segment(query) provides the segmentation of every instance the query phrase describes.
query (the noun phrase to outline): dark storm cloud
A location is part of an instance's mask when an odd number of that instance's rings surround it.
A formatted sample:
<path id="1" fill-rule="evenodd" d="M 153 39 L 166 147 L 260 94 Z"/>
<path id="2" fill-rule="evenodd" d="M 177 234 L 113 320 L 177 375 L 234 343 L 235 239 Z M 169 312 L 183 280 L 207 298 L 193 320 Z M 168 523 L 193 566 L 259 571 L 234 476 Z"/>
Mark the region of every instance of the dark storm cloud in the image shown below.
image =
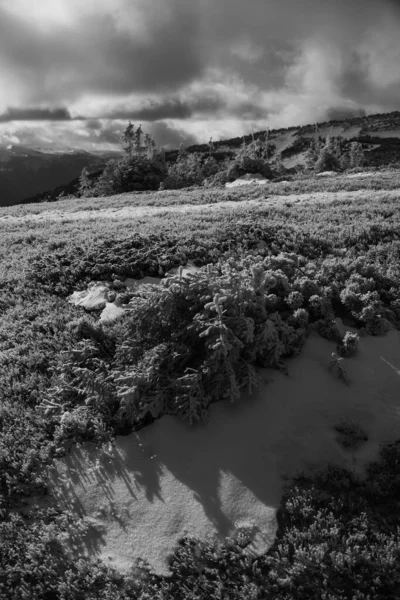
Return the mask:
<path id="1" fill-rule="evenodd" d="M 24 114 L 50 121 L 58 119 L 43 107 L 65 106 L 57 115 L 68 120 L 69 110 L 74 121 L 82 114 L 92 119 L 82 124 L 81 135 L 96 136 L 107 144 L 117 137 L 112 125 L 104 126 L 103 119 L 152 123 L 168 120 L 180 121 L 188 127 L 197 120 L 201 132 L 202 122 L 234 119 L 238 125 L 250 121 L 287 125 L 316 120 L 339 114 L 357 114 L 364 110 L 397 108 L 400 100 L 400 3 L 396 0 L 167 0 L 68 0 L 55 0 L 48 4 L 48 16 L 61 6 L 68 16 L 49 24 L 36 15 L 34 6 L 26 0 L 12 0 L 0 0 L 0 75 L 3 86 L 0 98 L 1 122 L 21 120 Z M 181 132 L 164 123 L 169 133 L 176 138 Z M 5 106 L 40 107 L 5 110 Z"/>
<path id="2" fill-rule="evenodd" d="M 163 91 L 173 89 L 202 74 L 205 65 L 199 48 L 201 37 L 195 10 L 187 10 L 182 0 L 165 0 L 166 9 L 164 19 L 152 18 L 150 1 L 147 20 L 142 25 L 143 31 L 138 34 L 118 25 L 112 12 L 105 14 L 94 14 L 89 17 L 83 17 L 72 27 L 56 27 L 44 31 L 35 25 L 10 14 L 0 5 L 0 64 L 6 67 L 13 77 L 18 77 L 26 99 L 34 102 L 75 99 L 85 92 L 119 94 L 144 91 Z M 126 2 L 126 21 L 136 18 L 131 3 Z"/>
<path id="3" fill-rule="evenodd" d="M 184 120 L 207 117 L 213 115 L 218 115 L 222 117 L 231 116 L 256 119 L 266 117 L 267 111 L 259 107 L 250 101 L 238 102 L 236 105 L 230 106 L 227 98 L 215 94 L 209 95 L 195 95 L 188 99 L 175 98 L 156 101 L 151 101 L 138 108 L 130 110 L 124 109 L 111 111 L 106 117 L 112 119 L 119 119 L 135 121 L 146 121 L 151 122 L 167 119 Z"/>
<path id="4" fill-rule="evenodd" d="M 158 121 L 151 123 L 147 123 L 143 128 L 145 132 L 154 135 L 158 147 L 174 148 L 177 147 L 182 143 L 187 146 L 197 143 L 196 137 L 163 121 Z M 121 136 L 126 126 L 126 122 L 122 121 L 114 121 L 98 120 L 96 128 L 92 127 L 90 141 L 100 145 L 108 144 L 120 146 Z"/>
<path id="5" fill-rule="evenodd" d="M 177 148 L 181 144 L 188 146 L 198 143 L 198 141 L 196 137 L 182 130 L 176 128 L 162 121 L 151 124 L 150 128 L 150 132 L 154 135 L 157 145 L 168 148 Z"/>
<path id="6" fill-rule="evenodd" d="M 110 118 L 130 120 L 154 121 L 162 119 L 189 119 L 193 114 L 193 108 L 189 103 L 178 98 L 170 100 L 151 101 L 147 104 L 135 109 L 129 110 L 125 109 L 112 111 L 108 116 Z M 217 108 L 214 103 L 213 108 Z"/>
<path id="7" fill-rule="evenodd" d="M 67 108 L 46 109 L 36 108 L 17 108 L 9 107 L 4 113 L 0 114 L 0 123 L 6 123 L 12 121 L 67 121 L 71 120 L 71 116 Z"/>
<path id="8" fill-rule="evenodd" d="M 45 30 L 4 10 L 0 2 L 0 62 L 26 83 L 24 94 L 35 102 L 74 99 L 86 92 L 117 94 L 137 92 L 163 92 L 174 89 L 201 77 L 207 68 L 219 66 L 229 71 L 235 71 L 251 82 L 268 89 L 284 84 L 287 66 L 296 58 L 296 49 L 301 42 L 317 33 L 341 44 L 357 41 L 367 28 L 373 26 L 379 8 L 399 5 L 392 0 L 301 0 L 248 0 L 245 4 L 240 0 L 199 0 L 195 3 L 184 0 L 166 0 L 162 3 L 150 0 L 141 11 L 142 19 L 138 32 L 121 27 L 112 9 L 83 16 L 72 26 L 56 27 Z M 121 2 L 127 24 L 138 18 L 134 9 L 136 2 Z M 240 51 L 240 43 L 250 43 L 259 50 L 259 55 L 246 57 L 246 51 Z M 235 44 L 239 45 L 239 51 L 231 51 Z"/>
<path id="9" fill-rule="evenodd" d="M 90 131 L 96 131 L 101 130 L 102 126 L 102 121 L 99 119 L 89 119 L 87 120 L 86 121 L 86 129 Z"/>

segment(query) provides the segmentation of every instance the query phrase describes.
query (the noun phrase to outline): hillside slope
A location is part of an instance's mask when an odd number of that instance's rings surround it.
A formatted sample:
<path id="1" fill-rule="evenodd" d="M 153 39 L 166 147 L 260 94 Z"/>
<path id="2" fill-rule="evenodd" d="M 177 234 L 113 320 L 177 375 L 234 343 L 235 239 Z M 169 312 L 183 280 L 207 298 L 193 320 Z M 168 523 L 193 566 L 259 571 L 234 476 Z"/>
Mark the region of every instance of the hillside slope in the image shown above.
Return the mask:
<path id="1" fill-rule="evenodd" d="M 333 120 L 317 124 L 269 130 L 269 142 L 275 146 L 274 157 L 281 155 L 285 166 L 289 168 L 304 164 L 304 152 L 308 146 L 310 138 L 317 133 L 320 137 L 333 136 L 341 136 L 349 142 L 354 141 L 361 141 L 367 154 L 366 161 L 367 166 L 379 166 L 400 162 L 400 111 L 379 114 L 342 120 Z M 215 152 L 220 155 L 233 156 L 243 142 L 243 138 L 238 137 L 214 142 Z M 209 152 L 208 146 L 205 144 L 188 147 L 188 152 Z M 254 133 L 254 137 L 264 136 L 266 132 L 262 131 Z M 244 138 L 248 144 L 252 139 L 252 135 L 248 135 Z"/>
<path id="2" fill-rule="evenodd" d="M 400 111 L 391 113 L 374 115 L 343 120 L 334 120 L 327 122 L 297 127 L 269 130 L 269 142 L 272 161 L 279 157 L 287 169 L 295 169 L 300 168 L 304 165 L 305 153 L 310 143 L 310 139 L 316 134 L 325 139 L 327 135 L 343 137 L 349 145 L 353 141 L 361 142 L 365 153 L 365 167 L 381 167 L 400 164 Z M 76 195 L 79 189 L 79 180 L 80 170 L 76 170 L 75 178 L 67 182 L 57 183 L 55 187 L 48 186 L 24 197 L 23 202 L 27 203 L 47 201 L 53 201 L 63 196 Z M 233 160 L 244 139 L 246 143 L 250 143 L 253 135 L 248 135 L 243 138 L 234 138 L 214 142 L 214 149 L 211 155 L 219 162 L 229 159 Z M 206 143 L 187 147 L 188 153 L 199 153 L 205 157 L 209 155 L 210 149 Z M 165 155 L 167 163 L 175 163 L 179 150 L 168 150 Z M 119 157 L 118 152 L 113 155 L 99 157 L 105 160 Z M 253 133 L 255 138 L 265 137 L 265 131 Z M 96 164 L 90 164 L 95 179 Z M 102 169 L 99 163 L 98 170 Z"/>

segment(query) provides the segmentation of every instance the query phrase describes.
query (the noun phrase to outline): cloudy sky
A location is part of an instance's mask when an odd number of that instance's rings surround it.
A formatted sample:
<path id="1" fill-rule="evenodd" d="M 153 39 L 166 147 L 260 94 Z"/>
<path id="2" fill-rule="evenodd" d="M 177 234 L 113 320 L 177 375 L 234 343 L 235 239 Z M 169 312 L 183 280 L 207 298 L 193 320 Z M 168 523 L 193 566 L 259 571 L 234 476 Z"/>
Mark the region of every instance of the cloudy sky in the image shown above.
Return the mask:
<path id="1" fill-rule="evenodd" d="M 81 148 L 88 150 L 117 148 L 120 132 L 129 120 L 154 134 L 159 145 L 174 145 L 241 135 L 252 130 L 311 123 L 328 118 L 400 110 L 400 0 L 0 0 L 0 143 Z"/>

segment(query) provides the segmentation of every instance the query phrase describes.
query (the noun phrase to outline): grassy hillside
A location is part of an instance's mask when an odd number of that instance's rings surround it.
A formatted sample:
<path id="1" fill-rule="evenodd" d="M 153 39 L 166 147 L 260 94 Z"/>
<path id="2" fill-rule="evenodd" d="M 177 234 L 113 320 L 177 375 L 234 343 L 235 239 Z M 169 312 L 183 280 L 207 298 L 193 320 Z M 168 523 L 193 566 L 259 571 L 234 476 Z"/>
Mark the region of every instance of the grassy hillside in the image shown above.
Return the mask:
<path id="1" fill-rule="evenodd" d="M 358 328 L 361 335 L 382 335 L 390 328 L 400 328 L 400 216 L 398 171 L 392 171 L 369 178 L 309 178 L 234 191 L 187 191 L 139 194 L 5 208 L 0 212 L 0 595 L 11 599 L 168 598 L 339 598 L 398 598 L 400 552 L 399 521 L 400 443 L 382 450 L 380 462 L 371 466 L 365 482 L 342 470 L 331 468 L 311 479 L 306 473 L 285 493 L 279 515 L 279 533 L 272 549 L 260 559 L 245 556 L 238 542 L 225 545 L 187 539 L 177 548 L 169 580 L 136 571 L 126 577 L 100 562 L 72 554 L 66 541 L 74 540 L 77 549 L 88 524 L 76 514 L 68 513 L 48 492 L 48 472 L 55 458 L 65 455 L 72 444 L 93 441 L 101 451 L 114 436 L 142 428 L 165 413 L 200 423 L 210 404 L 227 396 L 239 401 L 241 387 L 256 385 L 259 367 L 285 368 L 285 359 L 299 353 L 311 329 L 340 344 L 335 315 Z M 110 287 L 132 311 L 120 320 L 107 324 L 98 323 L 98 312 L 87 315 L 67 302 L 68 295 L 95 280 L 110 281 Z M 204 269 L 194 278 L 169 277 L 163 286 L 136 293 L 120 292 L 120 281 L 127 277 L 164 276 L 167 271 L 190 260 Z"/>
<path id="2" fill-rule="evenodd" d="M 400 111 L 395 112 L 329 121 L 320 123 L 269 130 L 269 141 L 275 147 L 274 156 L 281 154 L 285 165 L 291 167 L 302 163 L 302 153 L 307 148 L 310 138 L 317 133 L 324 138 L 329 134 L 333 136 L 343 136 L 348 142 L 355 141 L 362 142 L 367 155 L 366 160 L 366 166 L 384 166 L 392 162 L 397 164 L 400 159 Z M 214 145 L 217 159 L 227 156 L 231 157 L 239 148 L 243 142 L 243 138 L 238 137 L 225 140 L 215 141 Z M 205 153 L 210 152 L 207 144 L 190 146 L 187 151 Z M 248 145 L 252 140 L 252 135 L 250 134 L 243 137 Z M 265 135 L 265 131 L 253 133 L 256 139 Z"/>
<path id="3" fill-rule="evenodd" d="M 364 153 L 364 161 L 367 168 L 384 168 L 390 165 L 397 167 L 400 163 L 400 112 L 388 113 L 320 123 L 310 125 L 270 130 L 268 136 L 268 158 L 273 166 L 275 161 L 282 161 L 286 179 L 293 172 L 297 173 L 304 168 L 306 152 L 310 145 L 311 140 L 316 134 L 324 139 L 328 136 L 339 137 L 343 139 L 342 149 L 344 153 L 349 151 L 352 142 L 361 142 Z M 222 171 L 226 168 L 226 163 L 234 160 L 244 141 L 249 145 L 253 139 L 264 141 L 266 132 L 262 131 L 250 135 L 214 142 L 211 155 L 215 162 L 216 168 Z M 75 178 L 66 185 L 59 185 L 53 189 L 49 186 L 43 187 L 38 194 L 26 194 L 24 202 L 28 203 L 57 200 L 66 196 L 79 195 L 79 179 L 77 170 Z M 197 144 L 187 148 L 188 155 L 197 155 L 202 162 L 210 156 L 210 148 L 208 144 Z M 170 167 L 176 162 L 180 150 L 176 149 L 165 152 L 166 165 Z M 98 178 L 101 171 L 96 172 L 94 165 L 90 165 L 92 173 L 90 178 L 94 183 Z M 29 187 L 29 179 L 25 177 Z"/>

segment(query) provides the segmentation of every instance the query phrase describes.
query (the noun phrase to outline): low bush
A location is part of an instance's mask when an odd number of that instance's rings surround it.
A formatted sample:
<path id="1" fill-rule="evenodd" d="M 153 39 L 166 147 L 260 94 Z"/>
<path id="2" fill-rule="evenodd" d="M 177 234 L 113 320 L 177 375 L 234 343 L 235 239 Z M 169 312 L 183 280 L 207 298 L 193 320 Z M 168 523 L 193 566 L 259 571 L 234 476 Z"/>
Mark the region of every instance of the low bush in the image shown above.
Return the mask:
<path id="1" fill-rule="evenodd" d="M 340 343 L 338 344 L 337 349 L 338 354 L 342 357 L 347 358 L 355 355 L 356 354 L 359 342 L 359 334 L 347 331 L 344 336 Z"/>
<path id="2" fill-rule="evenodd" d="M 335 426 L 335 430 L 340 434 L 339 440 L 345 449 L 356 450 L 362 443 L 367 441 L 368 437 L 366 433 L 359 424 L 356 423 L 349 419 L 342 419 L 340 423 Z"/>
<path id="3" fill-rule="evenodd" d="M 119 161 L 113 161 L 109 162 L 93 187 L 90 192 L 92 196 L 104 196 L 129 192 L 134 192 L 150 190 L 158 190 L 161 182 L 165 179 L 167 172 L 165 162 L 160 154 L 149 156 L 141 154 L 128 156 Z"/>

